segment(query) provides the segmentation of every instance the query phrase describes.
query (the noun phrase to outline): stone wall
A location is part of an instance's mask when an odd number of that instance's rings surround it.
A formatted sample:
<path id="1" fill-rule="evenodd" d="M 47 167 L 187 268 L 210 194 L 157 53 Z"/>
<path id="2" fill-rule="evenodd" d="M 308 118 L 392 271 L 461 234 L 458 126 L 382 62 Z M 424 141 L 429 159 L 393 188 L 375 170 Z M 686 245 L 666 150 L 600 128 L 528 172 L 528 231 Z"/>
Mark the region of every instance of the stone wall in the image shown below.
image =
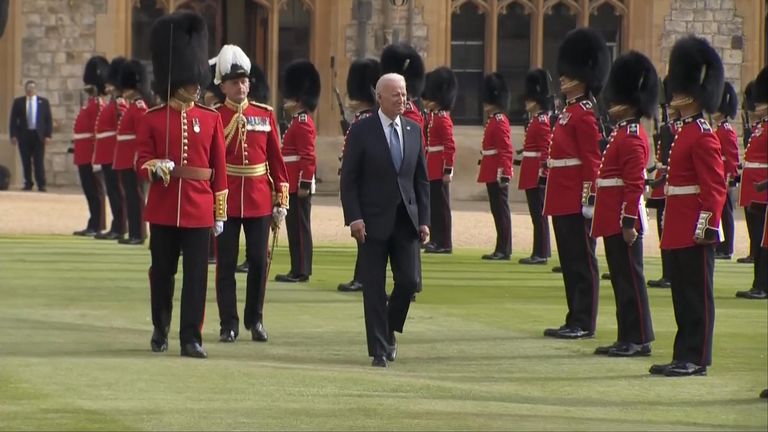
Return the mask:
<path id="1" fill-rule="evenodd" d="M 724 64 L 726 80 L 731 82 L 737 90 L 743 88 L 741 81 L 741 66 L 744 59 L 744 46 L 743 17 L 737 15 L 733 0 L 672 0 L 670 14 L 664 19 L 664 32 L 660 35 L 661 53 L 665 66 L 660 70 L 666 70 L 670 51 L 676 40 L 688 34 L 695 34 L 708 40 L 720 54 Z"/>
<path id="2" fill-rule="evenodd" d="M 388 0 L 354 0 L 353 4 L 352 19 L 346 28 L 345 48 L 347 57 L 351 59 L 366 57 L 378 58 L 383 48 L 390 43 L 408 41 L 426 59 L 428 39 L 427 27 L 423 19 L 423 8 L 420 2 L 410 2 L 410 6 L 398 7 L 393 7 Z M 410 22 L 410 35 L 408 30 Z"/>
<path id="3" fill-rule="evenodd" d="M 54 122 L 54 131 L 51 144 L 46 150 L 46 174 L 50 185 L 62 186 L 76 184 L 78 180 L 76 170 L 66 149 L 70 146 L 72 125 L 79 109 L 83 67 L 85 63 L 94 53 L 96 44 L 96 17 L 107 12 L 107 0 L 24 0 L 21 4 L 22 21 L 26 30 L 22 38 L 21 50 L 23 82 L 29 79 L 37 80 L 39 96 L 49 98 Z"/>

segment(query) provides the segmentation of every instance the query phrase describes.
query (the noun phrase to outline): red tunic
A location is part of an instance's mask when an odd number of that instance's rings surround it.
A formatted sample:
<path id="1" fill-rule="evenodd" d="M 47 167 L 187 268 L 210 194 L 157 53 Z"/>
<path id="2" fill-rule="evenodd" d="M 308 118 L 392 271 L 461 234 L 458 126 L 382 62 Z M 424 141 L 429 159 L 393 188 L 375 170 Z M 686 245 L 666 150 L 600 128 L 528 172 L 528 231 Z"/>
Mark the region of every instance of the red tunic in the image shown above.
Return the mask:
<path id="1" fill-rule="evenodd" d="M 754 183 L 759 183 L 768 179 L 768 118 L 764 118 L 754 129 L 744 154 L 744 164 L 742 172 L 739 199 L 739 205 L 743 207 L 748 207 L 752 202 L 763 203 L 768 203 L 768 191 L 757 192 L 754 187 Z"/>
<path id="2" fill-rule="evenodd" d="M 641 202 L 645 184 L 645 167 L 649 158 L 647 133 L 637 120 L 631 120 L 618 123 L 604 152 L 598 175 L 596 199 L 591 231 L 593 237 L 611 236 L 621 233 L 622 228 L 634 228 L 641 233 L 645 230 L 645 219 L 644 209 Z"/>
<path id="3" fill-rule="evenodd" d="M 137 124 L 142 118 L 148 109 L 146 103 L 139 97 L 132 101 L 118 123 L 116 142 L 117 142 L 113 164 L 113 169 L 120 170 L 133 168 L 136 155 L 136 132 Z"/>
<path id="4" fill-rule="evenodd" d="M 552 131 L 550 125 L 550 119 L 547 113 L 542 112 L 535 116 L 532 116 L 526 129 L 523 150 L 523 156 L 520 167 L 518 190 L 524 190 L 537 188 L 539 184 L 539 177 L 543 177 L 547 175 L 547 169 L 541 166 L 548 159 L 549 151 L 552 140 Z"/>
<path id="5" fill-rule="evenodd" d="M 75 120 L 73 128 L 74 164 L 79 166 L 84 165 L 91 164 L 93 159 L 94 145 L 94 135 L 96 120 L 104 102 L 98 97 L 90 97 L 86 105 L 81 108 Z"/>
<path id="6" fill-rule="evenodd" d="M 594 181 L 597 176 L 601 155 L 599 144 L 601 137 L 591 101 L 582 99 L 571 100 L 559 117 L 555 126 L 548 162 L 549 170 L 544 203 L 544 214 L 555 216 L 581 213 L 582 206 L 595 191 Z"/>
<path id="7" fill-rule="evenodd" d="M 719 238 L 720 218 L 726 195 L 726 185 L 724 181 L 724 170 L 719 141 L 708 123 L 699 114 L 684 119 L 683 124 L 674 141 L 670 153 L 666 190 L 666 208 L 663 219 L 663 231 L 660 248 L 668 250 L 691 247 L 695 245 L 694 237 Z"/>
<path id="8" fill-rule="evenodd" d="M 441 110 L 439 111 L 432 111 L 428 113 L 426 130 L 427 140 L 424 145 L 426 153 L 426 158 L 428 174 L 428 181 L 441 180 L 444 175 L 452 175 L 455 157 L 455 145 L 453 133 L 453 125 L 452 120 L 448 111 Z"/>
<path id="9" fill-rule="evenodd" d="M 501 113 L 495 113 L 490 115 L 486 122 L 482 144 L 482 157 L 480 161 L 480 166 L 477 183 L 493 183 L 498 181 L 499 177 L 506 177 L 511 179 L 513 172 L 512 163 L 513 165 L 514 150 L 511 141 L 511 137 L 509 121 L 505 114 Z"/>
<path id="10" fill-rule="evenodd" d="M 656 170 L 655 172 L 654 181 L 658 181 L 662 177 L 661 168 L 666 168 L 661 161 L 661 143 L 657 143 L 660 144 L 656 146 L 655 153 Z M 658 199 L 665 200 L 664 185 L 665 184 L 661 184 L 651 189 L 650 199 Z M 679 120 L 677 120 L 670 123 L 670 127 L 672 134 L 677 134 L 677 132 L 680 128 L 682 124 Z"/>
<path id="11" fill-rule="evenodd" d="M 271 215 L 273 206 L 273 191 L 276 195 L 278 203 L 284 203 L 287 208 L 288 192 L 288 176 L 280 149 L 279 132 L 272 107 L 252 102 L 244 102 L 242 109 L 243 120 L 242 127 L 246 128 L 244 145 L 238 138 L 241 130 L 236 117 L 238 105 L 228 101 L 217 107 L 226 131 L 232 123 L 232 136 L 226 144 L 228 199 L 227 211 L 229 217 L 244 218 L 253 218 Z"/>
<path id="12" fill-rule="evenodd" d="M 351 126 L 360 120 L 368 117 L 374 114 L 374 109 L 368 108 L 355 113 L 352 122 L 345 135 L 342 147 L 340 159 L 343 163 L 343 158 L 344 152 L 348 143 L 349 130 L 351 130 Z M 341 169 L 340 167 L 339 172 L 340 176 Z"/>
<path id="13" fill-rule="evenodd" d="M 283 138 L 282 155 L 287 169 L 289 186 L 289 193 L 296 193 L 300 187 L 306 190 L 311 190 L 315 180 L 316 162 L 315 144 L 316 138 L 316 131 L 312 117 L 307 112 L 301 112 L 293 115 L 291 122 Z"/>
<path id="14" fill-rule="evenodd" d="M 405 105 L 405 109 L 402 115 L 407 118 L 415 122 L 420 128 L 422 132 L 422 142 L 425 144 L 426 140 L 425 119 L 421 112 L 418 108 L 416 104 L 413 100 L 408 100 Z"/>
<path id="15" fill-rule="evenodd" d="M 169 226 L 192 228 L 211 227 L 215 220 L 225 220 L 227 187 L 225 150 L 223 128 L 219 114 L 213 109 L 197 104 L 188 104 L 182 112 L 174 101 L 174 108 L 162 105 L 149 110 L 137 126 L 137 155 L 136 168 L 140 177 L 151 182 L 145 212 L 145 220 L 150 223 Z M 153 160 L 170 159 L 179 167 L 211 168 L 213 172 L 211 180 L 195 180 L 184 178 L 172 177 L 167 186 L 150 174 Z M 166 118 L 169 114 L 168 144 L 166 146 Z M 188 141 L 185 147 L 182 135 L 182 130 L 186 133 Z"/>
<path id="16" fill-rule="evenodd" d="M 108 102 L 100 112 L 96 120 L 95 137 L 95 146 L 93 158 L 93 164 L 105 165 L 113 163 L 115 155 L 115 149 L 117 141 L 117 125 L 120 118 L 127 109 L 128 105 L 124 98 L 119 97 Z"/>

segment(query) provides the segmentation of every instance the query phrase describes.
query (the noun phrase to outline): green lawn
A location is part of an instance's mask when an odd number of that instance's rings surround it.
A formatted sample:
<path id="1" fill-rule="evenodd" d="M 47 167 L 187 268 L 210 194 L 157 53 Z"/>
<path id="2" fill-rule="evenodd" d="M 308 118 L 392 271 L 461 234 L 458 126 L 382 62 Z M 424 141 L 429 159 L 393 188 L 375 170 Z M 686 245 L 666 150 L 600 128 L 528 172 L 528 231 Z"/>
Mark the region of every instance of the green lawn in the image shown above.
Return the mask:
<path id="1" fill-rule="evenodd" d="M 218 344 L 218 314 L 212 280 L 209 284 L 208 318 L 204 331 L 209 360 L 182 359 L 178 356 L 177 321 L 173 323 L 169 352 L 157 355 L 148 350 L 151 327 L 146 276 L 149 255 L 146 249 L 74 237 L 0 237 L 0 429 L 133 430 L 265 429 L 384 430 L 596 430 L 767 430 L 768 404 L 756 396 L 768 385 L 767 334 L 768 302 L 737 300 L 733 292 L 750 287 L 752 267 L 731 262 L 717 262 L 714 364 L 707 377 L 679 378 L 650 377 L 646 372 L 651 362 L 669 362 L 675 326 L 668 290 L 652 290 L 650 296 L 657 338 L 652 358 L 614 359 L 592 356 L 593 347 L 614 341 L 616 328 L 611 284 L 602 282 L 597 339 L 581 341 L 561 341 L 542 338 L 543 328 L 562 324 L 565 303 L 561 278 L 546 266 L 521 266 L 514 263 L 492 263 L 479 260 L 480 251 L 462 251 L 452 256 L 424 256 L 425 291 L 412 308 L 405 334 L 399 338 L 399 358 L 386 370 L 372 368 L 366 355 L 361 295 L 336 293 L 336 284 L 349 279 L 355 253 L 350 246 L 318 247 L 315 252 L 315 273 L 309 285 L 270 284 L 265 312 L 270 343 L 254 344 L 246 337 L 232 345 Z M 287 271 L 287 249 L 279 248 L 272 273 Z M 658 277 L 658 257 L 647 259 L 646 274 Z M 242 294 L 245 275 L 238 275 Z"/>

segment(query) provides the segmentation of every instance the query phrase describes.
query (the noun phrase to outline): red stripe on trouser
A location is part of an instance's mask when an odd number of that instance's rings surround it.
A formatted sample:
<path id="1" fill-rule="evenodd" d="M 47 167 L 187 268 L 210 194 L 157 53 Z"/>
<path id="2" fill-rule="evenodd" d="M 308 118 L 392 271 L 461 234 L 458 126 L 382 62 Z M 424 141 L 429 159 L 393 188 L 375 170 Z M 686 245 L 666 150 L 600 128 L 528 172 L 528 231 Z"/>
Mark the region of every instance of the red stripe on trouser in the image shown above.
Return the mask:
<path id="1" fill-rule="evenodd" d="M 636 298 L 638 309 L 638 315 L 640 322 L 640 326 L 641 342 L 647 342 L 644 325 L 644 319 L 643 308 L 641 302 L 641 297 L 639 292 L 639 288 L 636 282 L 637 278 L 633 264 L 633 258 L 632 254 L 631 245 L 628 245 L 627 250 L 629 262 L 629 268 L 631 275 L 632 283 L 635 290 Z"/>
<path id="2" fill-rule="evenodd" d="M 595 283 L 596 277 L 592 265 L 591 261 L 588 266 L 591 274 L 592 278 L 590 282 L 592 291 L 592 300 L 591 323 L 593 333 L 596 329 L 596 318 L 597 312 L 598 294 L 595 288 Z M 590 246 L 589 233 L 585 225 L 584 229 L 585 235 L 585 243 L 587 247 L 587 251 L 591 253 L 592 256 L 594 256 L 594 251 Z"/>
<path id="3" fill-rule="evenodd" d="M 301 204 L 301 198 L 297 196 L 296 202 L 297 206 L 297 220 L 299 248 L 298 252 L 299 260 L 299 266 L 301 274 L 304 275 L 306 274 L 304 266 L 303 243 L 303 238 L 302 234 L 303 230 L 303 222 Z"/>
<path id="4" fill-rule="evenodd" d="M 706 356 L 707 357 L 708 338 L 709 322 L 709 316 L 707 295 L 708 291 L 708 272 L 706 247 L 700 248 L 702 252 L 703 268 L 704 282 L 703 286 L 704 292 L 703 300 L 704 312 L 704 338 L 702 348 L 701 366 L 707 366 Z"/>

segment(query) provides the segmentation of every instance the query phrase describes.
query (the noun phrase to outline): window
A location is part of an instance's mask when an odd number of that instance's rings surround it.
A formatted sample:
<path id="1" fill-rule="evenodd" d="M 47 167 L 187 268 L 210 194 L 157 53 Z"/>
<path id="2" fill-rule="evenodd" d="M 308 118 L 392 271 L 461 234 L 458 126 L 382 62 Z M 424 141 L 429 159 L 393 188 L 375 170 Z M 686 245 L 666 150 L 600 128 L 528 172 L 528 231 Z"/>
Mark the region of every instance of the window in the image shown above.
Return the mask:
<path id="1" fill-rule="evenodd" d="M 526 114 L 523 99 L 525 77 L 530 67 L 530 34 L 531 26 L 530 15 L 526 14 L 522 4 L 512 4 L 505 13 L 499 14 L 498 20 L 497 71 L 505 77 L 510 88 L 511 98 L 509 110 L 510 121 L 514 124 L 525 124 Z"/>
<path id="2" fill-rule="evenodd" d="M 604 3 L 595 10 L 593 15 L 590 17 L 589 26 L 599 32 L 604 38 L 609 49 L 611 63 L 620 53 L 621 39 L 622 16 L 617 13 L 613 6 L 607 3 Z"/>
<path id="3" fill-rule="evenodd" d="M 222 0 L 185 0 L 176 6 L 176 10 L 180 10 L 184 9 L 193 11 L 201 15 L 204 19 L 206 23 L 208 34 L 208 58 L 212 57 L 218 54 L 219 50 L 222 45 L 223 35 L 223 21 L 221 4 Z"/>
<path id="4" fill-rule="evenodd" d="M 474 3 L 466 2 L 452 15 L 451 26 L 451 67 L 456 75 L 459 86 L 459 90 L 455 106 L 452 112 L 452 118 L 456 124 L 482 124 L 483 119 L 482 110 L 481 92 L 484 74 L 485 50 L 484 38 L 485 34 L 485 15 L 480 14 Z"/>
<path id="5" fill-rule="evenodd" d="M 279 73 L 277 90 L 282 89 L 282 78 L 283 72 L 288 64 L 295 60 L 302 59 L 309 59 L 310 54 L 309 45 L 311 18 L 311 13 L 307 10 L 303 0 L 287 0 L 286 9 L 280 12 L 279 33 L 278 68 Z M 283 119 L 283 109 L 277 109 L 279 120 Z M 278 97 L 278 104 L 281 104 L 282 96 Z"/>
<path id="6" fill-rule="evenodd" d="M 156 20 L 165 14 L 164 7 L 155 0 L 142 0 L 134 3 L 132 10 L 131 20 L 131 48 L 132 46 L 131 58 L 141 61 L 147 69 L 148 77 L 152 80 L 152 68 L 150 46 L 150 29 Z"/>
<path id="7" fill-rule="evenodd" d="M 553 90 L 559 93 L 559 76 L 557 72 L 557 60 L 559 47 L 568 32 L 576 28 L 577 16 L 565 5 L 560 3 L 555 5 L 551 8 L 550 12 L 545 15 L 544 20 L 543 62 L 544 68 L 548 70 L 553 80 Z"/>

